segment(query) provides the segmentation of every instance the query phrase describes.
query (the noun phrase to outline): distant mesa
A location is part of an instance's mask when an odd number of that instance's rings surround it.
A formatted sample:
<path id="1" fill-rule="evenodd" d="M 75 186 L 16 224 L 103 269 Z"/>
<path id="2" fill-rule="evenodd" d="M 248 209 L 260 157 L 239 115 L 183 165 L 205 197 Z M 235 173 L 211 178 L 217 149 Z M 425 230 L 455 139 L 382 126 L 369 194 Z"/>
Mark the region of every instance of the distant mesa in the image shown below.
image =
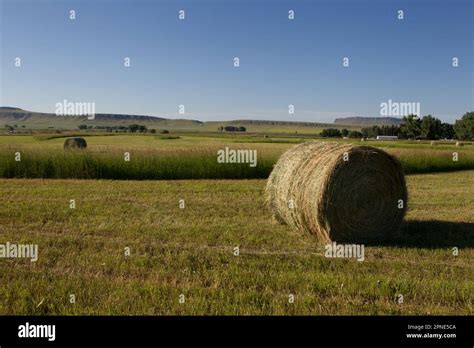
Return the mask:
<path id="1" fill-rule="evenodd" d="M 401 118 L 391 117 L 347 117 L 343 118 L 335 118 L 334 124 L 340 125 L 357 126 L 367 126 L 376 125 L 380 126 L 387 125 L 399 125 L 403 123 L 403 121 Z"/>
<path id="2" fill-rule="evenodd" d="M 293 127 L 318 128 L 331 126 L 327 123 L 288 121 L 239 119 L 230 121 L 202 121 L 191 119 L 174 119 L 145 115 L 120 114 L 104 113 L 95 113 L 93 121 L 86 116 L 58 116 L 53 113 L 44 113 L 26 110 L 14 107 L 0 107 L 0 130 L 3 126 L 10 125 L 30 129 L 45 129 L 68 130 L 89 129 L 113 131 L 118 127 L 122 130 L 128 126 L 138 124 L 146 126 L 150 129 L 164 129 L 186 131 L 194 131 L 198 130 L 209 131 L 218 131 L 218 127 L 228 127 L 227 131 L 232 131 L 243 132 L 257 129 L 277 127 Z"/>
<path id="3" fill-rule="evenodd" d="M 402 124 L 402 119 L 393 117 L 356 117 L 336 118 L 333 124 L 318 122 L 305 122 L 289 120 L 271 120 L 239 119 L 228 121 L 208 121 L 204 122 L 191 119 L 174 119 L 145 115 L 102 113 L 96 113 L 94 119 L 90 120 L 87 116 L 59 116 L 53 113 L 45 113 L 25 110 L 17 107 L 3 106 L 0 110 L 0 128 L 9 125 L 32 129 L 47 129 L 66 130 L 89 129 L 103 130 L 108 128 L 121 127 L 137 124 L 144 125 L 151 129 L 185 130 L 190 131 L 196 130 L 249 132 L 258 129 L 288 128 L 299 127 L 309 130 L 330 127 L 334 125 L 339 128 L 344 126 L 353 127 L 366 127 L 374 125 L 398 125 Z"/>
<path id="4" fill-rule="evenodd" d="M 153 116 L 141 115 L 118 114 L 96 114 L 95 117 L 96 119 L 111 120 L 118 120 L 116 121 L 125 120 L 148 120 L 152 121 L 161 120 L 165 120 L 165 118 L 157 117 Z"/>
<path id="5" fill-rule="evenodd" d="M 152 122 L 161 121 L 170 121 L 171 119 L 161 117 L 145 115 L 124 114 L 96 113 L 95 116 L 95 120 L 112 121 L 148 121 Z M 31 116 L 47 118 L 53 118 L 57 123 L 58 117 L 65 117 L 64 120 L 67 117 L 87 118 L 87 115 L 73 116 L 59 116 L 53 113 L 49 113 L 35 112 L 25 110 L 20 108 L 4 106 L 5 107 L 0 107 L 0 112 L 3 117 L 9 116 L 15 118 L 26 116 Z M 189 122 L 201 123 L 200 121 L 194 120 L 185 120 Z"/>
<path id="6" fill-rule="evenodd" d="M 189 119 L 174 119 L 145 115 L 128 114 L 100 113 L 95 113 L 93 120 L 86 115 L 71 116 L 67 115 L 61 116 L 54 113 L 47 113 L 30 111 L 15 107 L 5 106 L 0 108 L 0 130 L 7 126 L 12 126 L 15 128 L 25 128 L 31 130 L 47 129 L 64 130 L 92 129 L 106 131 L 113 131 L 112 128 L 119 127 L 125 128 L 132 125 L 140 125 L 148 127 L 150 129 L 171 129 L 188 130 L 203 124 L 201 121 Z"/>
<path id="7" fill-rule="evenodd" d="M 23 109 L 15 107 L 1 106 L 0 109 L 0 111 L 24 111 Z"/>

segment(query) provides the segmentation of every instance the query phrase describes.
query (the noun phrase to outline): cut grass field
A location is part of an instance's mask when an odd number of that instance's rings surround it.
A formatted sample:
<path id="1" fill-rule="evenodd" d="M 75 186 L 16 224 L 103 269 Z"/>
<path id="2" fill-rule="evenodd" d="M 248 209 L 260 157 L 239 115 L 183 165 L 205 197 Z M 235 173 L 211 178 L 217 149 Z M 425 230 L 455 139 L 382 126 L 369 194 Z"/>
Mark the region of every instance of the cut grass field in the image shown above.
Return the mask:
<path id="1" fill-rule="evenodd" d="M 263 202 L 264 180 L 128 181 L 90 180 L 44 180 L 0 179 L 0 242 L 35 243 L 39 245 L 39 258 L 36 263 L 25 259 L 0 259 L 0 314 L 29 314 L 42 315 L 65 314 L 264 314 L 416 314 L 439 314 L 472 315 L 474 287 L 474 217 L 471 210 L 474 205 L 473 170 L 453 173 L 413 175 L 407 177 L 410 198 L 407 220 L 399 235 L 386 245 L 365 246 L 365 261 L 324 258 L 323 247 L 316 245 L 312 236 L 300 235 L 273 221 Z M 76 199 L 76 209 L 69 209 L 70 199 Z M 179 209 L 179 199 L 185 199 L 185 209 Z M 76 304 L 69 303 L 70 293 L 76 296 Z M 452 247 L 459 247 L 459 256 L 453 256 Z M 403 304 L 395 301 L 398 294 L 403 294 Z M 238 257 L 232 253 L 237 245 L 241 249 Z M 130 247 L 131 256 L 124 256 L 125 247 Z M 289 294 L 295 294 L 295 303 L 289 303 Z M 180 294 L 184 295 L 185 303 L 178 302 Z"/>
<path id="2" fill-rule="evenodd" d="M 87 150 L 75 151 L 63 151 L 64 138 L 50 136 L 0 136 L 0 177 L 9 178 L 62 178 L 140 180 L 165 179 L 238 179 L 267 178 L 279 156 L 285 151 L 299 142 L 308 141 L 322 141 L 311 139 L 277 137 L 271 138 L 244 136 L 196 136 L 186 135 L 176 139 L 165 139 L 161 136 L 139 135 L 90 136 L 86 138 L 88 145 Z M 400 160 L 406 174 L 456 171 L 474 169 L 474 147 L 470 144 L 461 148 L 446 144 L 433 147 L 426 143 L 373 141 L 362 143 L 359 140 L 358 144 L 380 147 L 393 154 Z M 217 151 L 226 147 L 236 150 L 247 149 L 257 151 L 257 167 L 251 167 L 247 164 L 223 164 L 217 162 Z M 130 161 L 126 162 L 123 157 L 125 152 L 130 153 Z M 16 161 L 15 154 L 21 153 L 21 161 Z M 453 152 L 457 152 L 457 161 L 453 161 Z M 344 140 L 348 142 L 356 142 L 353 140 Z"/>

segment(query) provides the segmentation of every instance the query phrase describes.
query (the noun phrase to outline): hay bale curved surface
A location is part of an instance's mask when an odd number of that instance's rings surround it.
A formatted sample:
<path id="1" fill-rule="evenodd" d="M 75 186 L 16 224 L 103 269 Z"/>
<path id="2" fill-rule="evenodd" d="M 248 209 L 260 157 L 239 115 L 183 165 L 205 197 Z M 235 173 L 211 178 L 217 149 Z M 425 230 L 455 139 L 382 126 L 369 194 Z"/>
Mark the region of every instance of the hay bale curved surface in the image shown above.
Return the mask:
<path id="1" fill-rule="evenodd" d="M 76 137 L 74 138 L 70 138 L 66 139 L 64 145 L 64 149 L 83 149 L 87 147 L 87 144 L 84 138 Z"/>
<path id="2" fill-rule="evenodd" d="M 397 160 L 382 150 L 366 146 L 347 144 L 320 142 L 311 142 L 298 145 L 284 153 L 275 166 L 267 182 L 266 191 L 267 202 L 276 218 L 298 230 L 313 234 L 322 242 L 352 242 L 357 243 L 383 241 L 399 228 L 406 210 L 407 198 L 406 184 L 402 169 Z M 399 199 L 403 200 L 403 208 L 399 208 Z M 344 160 L 346 155 L 348 160 Z"/>

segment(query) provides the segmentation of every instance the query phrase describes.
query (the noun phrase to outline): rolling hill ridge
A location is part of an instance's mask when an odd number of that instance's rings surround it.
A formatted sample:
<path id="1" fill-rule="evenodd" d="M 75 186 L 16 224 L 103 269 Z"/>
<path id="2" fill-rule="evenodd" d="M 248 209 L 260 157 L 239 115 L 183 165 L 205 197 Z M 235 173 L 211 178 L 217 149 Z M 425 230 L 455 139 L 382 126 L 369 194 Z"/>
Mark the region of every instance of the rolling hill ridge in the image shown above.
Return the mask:
<path id="1" fill-rule="evenodd" d="M 10 126 L 21 129 L 36 130 L 54 129 L 59 130 L 78 130 L 79 125 L 85 125 L 96 127 L 128 126 L 132 124 L 144 125 L 148 128 L 157 130 L 164 129 L 175 131 L 217 132 L 219 127 L 232 125 L 245 127 L 248 132 L 303 133 L 318 133 L 324 128 L 340 128 L 357 129 L 366 125 L 399 124 L 401 119 L 394 118 L 360 117 L 336 118 L 334 123 L 307 122 L 262 120 L 241 119 L 226 121 L 202 121 L 190 119 L 174 119 L 145 115 L 123 114 L 95 114 L 95 119 L 90 119 L 86 116 L 60 116 L 50 113 L 33 112 L 14 107 L 0 107 L 0 127 Z"/>

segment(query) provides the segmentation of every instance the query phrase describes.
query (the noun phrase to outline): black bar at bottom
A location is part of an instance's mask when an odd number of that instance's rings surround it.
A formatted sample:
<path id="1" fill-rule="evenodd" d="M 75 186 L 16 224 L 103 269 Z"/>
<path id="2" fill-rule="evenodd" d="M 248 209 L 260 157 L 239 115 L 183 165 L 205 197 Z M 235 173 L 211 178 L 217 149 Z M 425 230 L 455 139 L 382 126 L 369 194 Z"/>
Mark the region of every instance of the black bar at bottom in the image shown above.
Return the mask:
<path id="1" fill-rule="evenodd" d="M 125 317 L 113 316 L 107 317 L 87 316 L 51 317 L 8 316 L 0 318 L 0 344 L 2 348 L 14 345 L 97 344 L 128 344 L 132 345 L 157 344 L 289 344 L 371 344 L 450 345 L 464 345 L 472 347 L 474 340 L 473 317 L 435 316 L 367 316 L 351 317 L 347 316 L 301 317 L 157 317 Z M 52 328 L 42 325 L 54 325 L 54 342 L 52 338 Z M 47 337 L 18 337 L 42 334 Z"/>

